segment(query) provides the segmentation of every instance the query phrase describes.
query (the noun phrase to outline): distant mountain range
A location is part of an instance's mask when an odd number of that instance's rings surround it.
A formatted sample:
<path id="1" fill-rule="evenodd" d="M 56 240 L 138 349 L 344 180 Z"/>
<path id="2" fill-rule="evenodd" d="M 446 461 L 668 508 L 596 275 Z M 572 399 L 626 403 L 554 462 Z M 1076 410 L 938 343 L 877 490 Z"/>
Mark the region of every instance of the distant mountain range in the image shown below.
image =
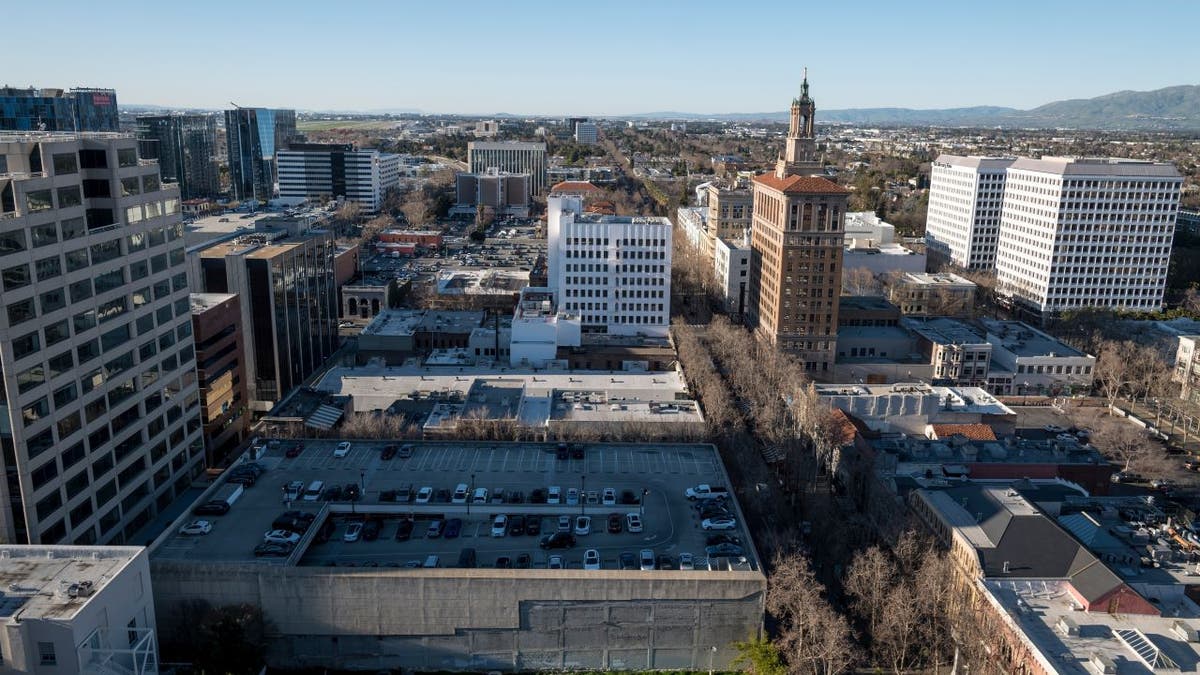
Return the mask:
<path id="1" fill-rule="evenodd" d="M 818 110 L 818 122 L 889 126 L 927 126 L 1096 129 L 1105 130 L 1155 130 L 1200 131 L 1200 85 L 1181 85 L 1150 91 L 1122 91 L 1093 98 L 1057 101 L 1028 110 L 996 106 L 982 106 L 941 109 L 877 108 Z M 788 111 L 753 113 L 695 113 L 672 111 L 600 117 L 640 120 L 786 121 Z M 383 115 L 422 114 L 422 110 L 410 108 L 391 108 L 365 111 L 299 111 L 344 115 L 364 114 Z M 135 112 L 169 109 L 163 106 L 132 104 L 120 106 L 124 111 Z M 522 117 L 559 117 L 542 115 L 520 115 L 509 113 L 494 113 L 489 115 L 460 115 L 466 117 L 515 118 Z"/>
<path id="2" fill-rule="evenodd" d="M 1117 130 L 1200 130 L 1200 85 L 1180 85 L 1147 92 L 1123 91 L 1088 99 L 1076 99 L 1052 102 L 1029 110 L 992 106 L 940 109 L 874 108 L 832 110 L 817 110 L 818 121 L 826 122 L 889 126 L 963 126 L 1108 129 Z M 742 121 L 787 121 L 788 111 L 763 113 L 696 114 L 679 112 L 658 112 L 626 116 L 630 119 L 664 119 Z"/>

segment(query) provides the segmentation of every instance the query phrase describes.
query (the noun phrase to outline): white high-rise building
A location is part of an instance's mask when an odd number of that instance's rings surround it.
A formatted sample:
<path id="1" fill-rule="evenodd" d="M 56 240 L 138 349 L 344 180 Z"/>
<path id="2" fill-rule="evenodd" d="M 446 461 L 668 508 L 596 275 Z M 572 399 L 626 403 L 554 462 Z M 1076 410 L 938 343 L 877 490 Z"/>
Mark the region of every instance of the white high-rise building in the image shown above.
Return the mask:
<path id="1" fill-rule="evenodd" d="M 667 218 L 598 215 L 583 212 L 582 201 L 579 197 L 550 197 L 547 204 L 548 274 L 549 287 L 557 293 L 559 310 L 579 315 L 583 332 L 666 337 L 669 328 L 672 248 L 672 224 Z"/>
<path id="2" fill-rule="evenodd" d="M 932 166 L 926 232 L 926 242 L 931 252 L 936 252 L 955 264 L 970 269 L 990 269 L 994 267 L 1006 170 L 1015 160 L 1011 158 L 971 157 L 940 155 Z"/>
<path id="3" fill-rule="evenodd" d="M 399 187 L 400 156 L 373 150 L 355 150 L 351 144 L 292 144 L 289 149 L 277 151 L 279 194 L 281 199 L 296 202 L 324 197 L 329 198 L 344 198 L 358 203 L 363 210 L 369 213 L 377 213 L 387 190 Z"/>
<path id="4" fill-rule="evenodd" d="M 183 228 L 178 186 L 162 183 L 157 163 L 139 161 L 136 138 L 120 134 L 0 133 L 0 301 L 0 358 L 4 403 L 0 420 L 0 443 L 5 448 L 0 463 L 8 478 L 0 507 L 0 540 L 34 544 L 109 544 L 129 541 L 178 497 L 188 492 L 205 467 Z"/>
<path id="5" fill-rule="evenodd" d="M 493 141 L 470 141 L 468 145 L 468 163 L 470 173 L 481 174 L 493 169 L 509 173 L 524 173 L 530 175 L 532 194 L 543 195 L 547 186 L 547 146 L 543 142 Z"/>
<path id="6" fill-rule="evenodd" d="M 1015 160 L 1007 171 L 996 258 L 997 290 L 1026 308 L 1042 315 L 1084 307 L 1153 311 L 1161 310 L 1182 184 L 1181 176 L 1172 164 L 1113 158 L 1049 158 Z"/>

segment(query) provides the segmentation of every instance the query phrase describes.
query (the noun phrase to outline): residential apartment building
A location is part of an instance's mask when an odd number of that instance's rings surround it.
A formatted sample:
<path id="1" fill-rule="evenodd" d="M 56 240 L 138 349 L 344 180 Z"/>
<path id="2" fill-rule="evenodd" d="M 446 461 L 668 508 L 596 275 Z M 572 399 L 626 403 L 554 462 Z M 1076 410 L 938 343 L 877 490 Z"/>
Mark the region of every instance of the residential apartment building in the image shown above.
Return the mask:
<path id="1" fill-rule="evenodd" d="M 996 261 L 997 291 L 1023 309 L 1044 318 L 1062 311 L 1088 307 L 1141 311 L 1161 310 L 1183 179 L 1173 164 L 1113 158 L 1063 158 L 1017 159 L 1007 171 Z"/>
<path id="2" fill-rule="evenodd" d="M 468 164 L 470 173 L 479 174 L 493 168 L 506 173 L 528 174 L 531 179 L 531 190 L 534 195 L 543 195 L 547 187 L 547 157 L 546 144 L 541 142 L 495 141 L 470 141 L 468 145 Z"/>
<path id="3" fill-rule="evenodd" d="M 265 203 L 274 197 L 277 178 L 276 152 L 285 149 L 297 138 L 295 111 L 287 109 L 243 108 L 225 110 L 226 138 L 231 196 L 237 200 L 255 200 Z"/>
<path id="4" fill-rule="evenodd" d="M 932 164 L 926 228 L 926 241 L 931 254 L 968 269 L 993 269 L 995 262 L 1007 168 L 1016 160 L 1010 158 L 940 155 Z"/>
<path id="5" fill-rule="evenodd" d="M 800 357 L 809 373 L 828 373 L 832 368 L 836 346 L 838 300 L 842 286 L 843 223 L 850 191 L 824 178 L 777 174 L 757 176 L 753 182 L 754 198 L 748 312 L 748 320 L 761 340 Z"/>
<path id="6" fill-rule="evenodd" d="M 281 200 L 297 203 L 304 201 L 339 198 L 358 203 L 363 211 L 370 214 L 378 213 L 386 192 L 398 187 L 400 159 L 398 155 L 371 150 L 355 150 L 352 144 L 326 144 L 292 143 L 287 150 L 277 150 L 279 196 Z"/>
<path id="7" fill-rule="evenodd" d="M 672 248 L 672 224 L 667 218 L 618 216 L 584 213 L 581 199 L 574 197 L 551 197 L 547 205 L 548 269 L 550 288 L 556 292 L 560 310 L 579 315 L 583 332 L 666 337 L 669 328 Z"/>
<path id="8" fill-rule="evenodd" d="M 714 253 L 714 274 L 722 289 L 726 313 L 738 320 L 746 313 L 749 296 L 749 274 L 751 255 L 751 250 L 748 236 L 744 235 L 737 240 L 716 239 Z"/>
<path id="9" fill-rule="evenodd" d="M 0 615 L 0 651 L 5 673 L 111 675 L 157 675 L 158 669 L 155 604 L 151 584 L 148 548 L 128 546 L 4 546 L 0 546 L 5 572 L 4 610 Z"/>
<path id="10" fill-rule="evenodd" d="M 87 132 L 119 132 L 119 125 L 116 93 L 113 89 L 79 88 L 65 91 L 61 89 L 23 89 L 5 86 L 0 88 L 0 130 L 10 131 Z"/>
<path id="11" fill-rule="evenodd" d="M 460 173 L 456 175 L 456 204 L 453 211 L 464 214 L 474 214 L 479 207 L 491 208 L 495 215 L 510 215 L 518 217 L 527 217 L 529 212 L 531 183 L 529 174 L 506 173 L 491 169 L 481 173 Z"/>
<path id="12" fill-rule="evenodd" d="M 594 122 L 581 121 L 575 123 L 574 136 L 576 143 L 588 145 L 593 145 L 598 143 L 598 127 Z"/>
<path id="13" fill-rule="evenodd" d="M 230 294 L 216 294 L 194 293 L 190 295 L 193 329 L 197 352 L 197 374 L 199 381 L 202 423 L 207 465 L 211 467 L 222 466 L 232 450 L 240 446 L 246 435 L 250 422 L 245 364 L 245 348 L 241 321 L 242 317 L 240 296 Z"/>
<path id="14" fill-rule="evenodd" d="M 190 273 L 197 290 L 207 293 L 232 293 L 241 297 L 241 323 L 245 347 L 248 399 L 251 410 L 266 411 L 309 376 L 337 349 L 338 295 L 334 269 L 336 248 L 332 232 L 323 230 L 311 230 L 301 234 L 284 238 L 253 234 L 194 249 L 189 256 Z"/>
<path id="15" fill-rule="evenodd" d="M 156 163 L 138 161 L 136 138 L 111 134 L 0 134 L 0 263 L 5 311 L 0 318 L 0 362 L 3 372 L 4 415 L 0 440 L 7 479 L 0 491 L 0 538 L 8 542 L 89 544 L 126 542 L 188 487 L 204 468 L 179 193 L 174 186 L 163 186 Z"/>
<path id="16" fill-rule="evenodd" d="M 955 317 L 966 317 L 973 314 L 977 287 L 974 283 L 960 276 L 950 273 L 938 273 L 908 272 L 892 280 L 887 290 L 891 302 L 898 306 L 903 314 L 911 316 L 926 317 L 946 316 Z"/>
<path id="17" fill-rule="evenodd" d="M 178 183 L 182 200 L 218 197 L 220 193 L 220 183 L 217 159 L 216 116 L 207 114 L 138 115 L 137 120 L 139 147 L 139 153 L 142 159 L 157 160 L 164 181 Z"/>

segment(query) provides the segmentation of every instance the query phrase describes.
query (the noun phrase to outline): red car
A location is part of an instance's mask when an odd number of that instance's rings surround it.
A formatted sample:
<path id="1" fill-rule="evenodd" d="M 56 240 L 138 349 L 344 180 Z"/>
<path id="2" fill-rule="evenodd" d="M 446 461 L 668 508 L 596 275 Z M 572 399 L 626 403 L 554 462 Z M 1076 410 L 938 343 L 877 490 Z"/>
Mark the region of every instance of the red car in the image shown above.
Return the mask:
<path id="1" fill-rule="evenodd" d="M 298 442 L 290 446 L 285 452 L 285 457 L 290 458 L 294 458 L 298 457 L 301 453 L 303 449 L 303 443 Z"/>

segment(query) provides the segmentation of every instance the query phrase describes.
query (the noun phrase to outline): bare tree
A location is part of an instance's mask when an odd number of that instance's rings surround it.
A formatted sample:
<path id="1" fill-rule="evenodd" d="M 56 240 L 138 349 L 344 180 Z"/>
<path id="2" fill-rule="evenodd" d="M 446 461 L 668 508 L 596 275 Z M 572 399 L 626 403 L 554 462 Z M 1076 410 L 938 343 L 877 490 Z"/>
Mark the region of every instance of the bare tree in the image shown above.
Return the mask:
<path id="1" fill-rule="evenodd" d="M 884 296 L 883 284 L 879 277 L 867 267 L 856 267 L 848 269 L 843 272 L 843 278 L 842 295 L 853 296 Z"/>
<path id="2" fill-rule="evenodd" d="M 1122 465 L 1122 470 L 1127 472 L 1131 471 L 1142 472 L 1158 468 L 1154 458 L 1163 454 L 1162 450 L 1149 438 L 1147 432 L 1124 418 L 1112 417 L 1100 420 L 1093 432 L 1091 440 L 1107 457 Z"/>
<path id="3" fill-rule="evenodd" d="M 869 636 L 876 635 L 888 595 L 895 584 L 897 575 L 896 565 L 888 554 L 877 546 L 871 546 L 856 555 L 848 570 L 844 583 L 844 590 L 852 599 L 852 609 L 866 621 Z"/>
<path id="4" fill-rule="evenodd" d="M 773 566 L 773 571 L 768 580 L 767 609 L 779 622 L 780 628 L 778 643 L 791 672 L 818 675 L 835 675 L 847 671 L 853 664 L 857 656 L 853 639 L 853 633 L 847 621 L 831 607 L 822 595 L 823 586 L 816 578 L 806 557 L 796 554 L 776 557 Z"/>

